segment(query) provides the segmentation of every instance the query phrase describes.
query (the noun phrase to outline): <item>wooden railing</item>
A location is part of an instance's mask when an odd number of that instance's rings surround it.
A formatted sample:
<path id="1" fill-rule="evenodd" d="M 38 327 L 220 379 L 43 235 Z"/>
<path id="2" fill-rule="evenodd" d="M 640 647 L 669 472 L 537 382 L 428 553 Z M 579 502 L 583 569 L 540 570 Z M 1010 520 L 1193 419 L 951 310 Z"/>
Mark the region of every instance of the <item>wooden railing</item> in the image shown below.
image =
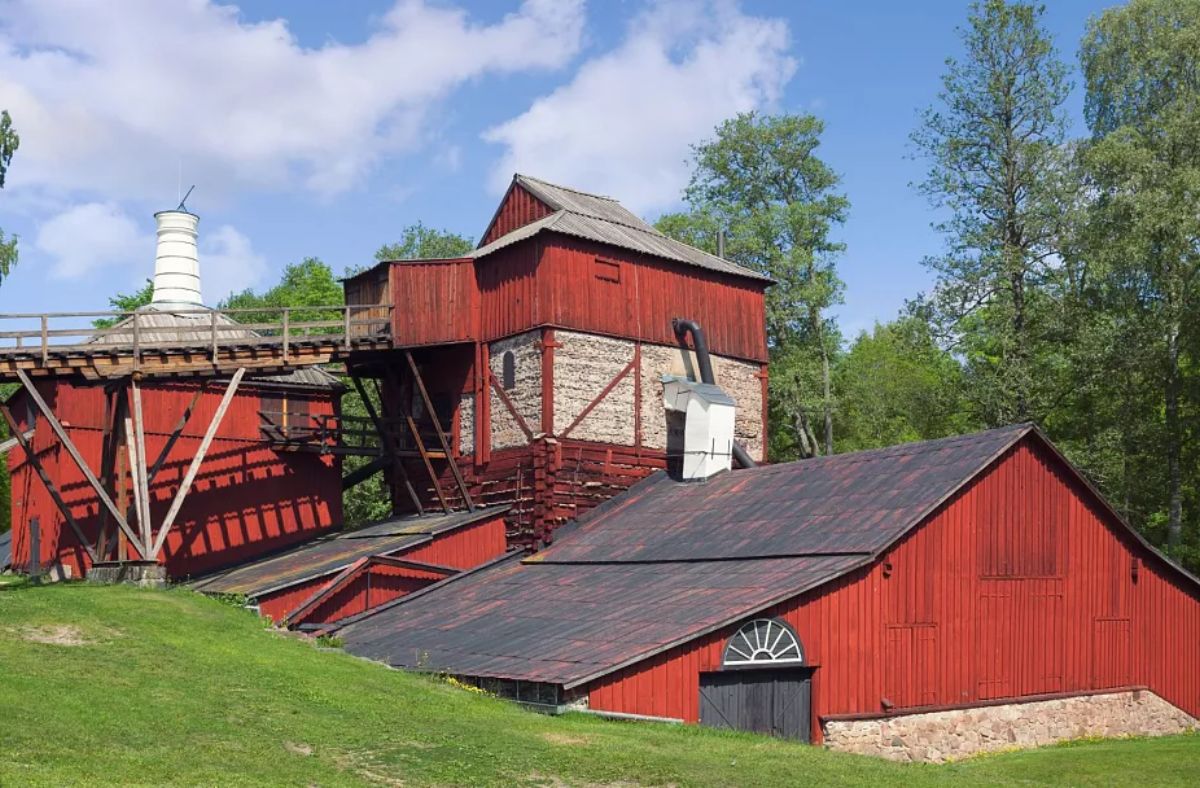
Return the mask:
<path id="1" fill-rule="evenodd" d="M 359 416 L 295 413 L 264 409 L 260 414 L 260 432 L 264 440 L 288 448 L 317 451 L 327 453 L 377 457 L 386 453 L 374 422 L 368 418 Z M 395 450 L 405 456 L 409 453 L 418 454 L 421 446 L 436 445 L 438 440 L 435 429 L 428 421 L 416 421 L 422 442 L 414 441 L 404 418 L 381 418 L 381 422 L 395 441 Z M 426 452 L 435 458 L 444 457 L 444 453 L 439 451 Z"/>
<path id="2" fill-rule="evenodd" d="M 76 353 L 131 353 L 136 363 L 143 351 L 197 350 L 206 352 L 215 360 L 223 349 L 250 347 L 280 348 L 285 359 L 293 348 L 318 344 L 340 346 L 349 351 L 357 341 L 390 338 L 393 305 L 383 304 L 209 310 L 200 308 L 165 311 L 26 313 L 0 314 L 0 356 L 39 357 L 44 365 L 51 354 Z M 96 321 L 111 321 L 113 325 L 97 328 Z"/>

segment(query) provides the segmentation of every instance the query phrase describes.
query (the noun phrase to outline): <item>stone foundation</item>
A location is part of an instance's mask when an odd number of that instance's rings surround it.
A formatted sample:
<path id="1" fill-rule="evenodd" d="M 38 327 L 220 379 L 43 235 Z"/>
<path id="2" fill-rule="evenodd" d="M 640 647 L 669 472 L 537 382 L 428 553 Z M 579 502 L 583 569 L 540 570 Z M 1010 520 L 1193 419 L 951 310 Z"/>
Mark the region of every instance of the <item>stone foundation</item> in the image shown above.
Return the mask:
<path id="1" fill-rule="evenodd" d="M 1041 746 L 1072 739 L 1091 737 L 1152 736 L 1176 734 L 1198 729 L 1197 720 L 1146 689 L 1112 693 L 857 720 L 829 720 L 823 727 L 826 748 L 902 761 L 946 762 L 985 752 Z"/>
<path id="2" fill-rule="evenodd" d="M 166 567 L 155 562 L 125 562 L 121 563 L 97 563 L 90 568 L 86 578 L 88 582 L 106 584 L 125 583 L 142 587 L 164 588 L 167 584 Z"/>

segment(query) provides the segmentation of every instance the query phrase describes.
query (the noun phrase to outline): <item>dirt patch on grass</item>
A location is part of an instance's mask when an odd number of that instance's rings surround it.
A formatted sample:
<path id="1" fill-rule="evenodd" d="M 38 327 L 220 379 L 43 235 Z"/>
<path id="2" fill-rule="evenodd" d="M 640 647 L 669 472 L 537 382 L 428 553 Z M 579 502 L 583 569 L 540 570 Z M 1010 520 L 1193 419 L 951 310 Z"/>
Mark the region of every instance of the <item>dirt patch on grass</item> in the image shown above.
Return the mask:
<path id="1" fill-rule="evenodd" d="M 550 788 L 644 788 L 643 784 L 629 781 L 601 782 L 584 781 L 584 782 L 569 780 L 558 776 L 541 774 L 537 772 L 529 774 L 527 779 L 530 784 Z M 668 784 L 663 788 L 675 788 L 674 784 Z"/>
<path id="2" fill-rule="evenodd" d="M 591 738 L 584 736 L 574 736 L 567 734 L 552 732 L 547 732 L 540 735 L 544 740 L 552 744 L 566 746 L 577 746 L 586 745 L 591 743 Z"/>
<path id="3" fill-rule="evenodd" d="M 26 641 L 44 644 L 64 646 L 83 646 L 93 644 L 94 640 L 87 638 L 79 628 L 71 625 L 44 625 L 42 626 L 27 626 L 18 630 L 18 635 Z"/>
<path id="4" fill-rule="evenodd" d="M 302 743 L 296 743 L 288 741 L 285 741 L 283 745 L 286 750 L 294 754 L 304 756 L 310 756 L 313 754 L 313 750 L 312 746 Z"/>

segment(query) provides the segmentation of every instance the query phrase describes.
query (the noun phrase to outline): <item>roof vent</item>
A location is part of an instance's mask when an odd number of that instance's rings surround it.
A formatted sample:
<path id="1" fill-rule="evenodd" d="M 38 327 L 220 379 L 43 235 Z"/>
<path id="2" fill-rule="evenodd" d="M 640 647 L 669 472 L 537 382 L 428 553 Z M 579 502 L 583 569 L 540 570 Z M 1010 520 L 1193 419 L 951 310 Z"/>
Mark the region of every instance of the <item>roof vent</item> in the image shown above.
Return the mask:
<path id="1" fill-rule="evenodd" d="M 176 209 L 156 213 L 157 231 L 156 257 L 151 306 L 158 309 L 174 307 L 183 308 L 194 308 L 203 306 L 201 295 L 197 243 L 199 217 L 185 210 Z"/>
<path id="2" fill-rule="evenodd" d="M 702 481 L 721 471 L 730 471 L 733 452 L 735 413 L 735 401 L 714 383 L 700 383 L 676 376 L 663 376 L 664 403 L 668 416 L 668 456 L 671 472 L 682 481 Z"/>

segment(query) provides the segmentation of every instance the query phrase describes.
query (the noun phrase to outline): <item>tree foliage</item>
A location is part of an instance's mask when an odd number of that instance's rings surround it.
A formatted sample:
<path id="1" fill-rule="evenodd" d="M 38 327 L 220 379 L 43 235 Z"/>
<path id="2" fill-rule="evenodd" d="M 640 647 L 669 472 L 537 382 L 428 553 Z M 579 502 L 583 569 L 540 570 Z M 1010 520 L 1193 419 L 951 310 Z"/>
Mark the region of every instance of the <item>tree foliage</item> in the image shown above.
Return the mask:
<path id="1" fill-rule="evenodd" d="M 715 138 L 693 148 L 694 172 L 685 194 L 689 211 L 662 217 L 656 226 L 664 233 L 711 252 L 716 252 L 718 232 L 726 233 L 726 257 L 775 281 L 766 296 L 766 326 L 772 366 L 769 397 L 772 415 L 791 429 L 777 432 L 771 455 L 781 458 L 813 455 L 822 451 L 812 421 L 815 414 L 821 414 L 824 451 L 832 451 L 832 401 L 830 364 L 839 339 L 828 309 L 840 301 L 843 288 L 834 263 L 845 247 L 833 238 L 834 229 L 845 221 L 850 204 L 839 190 L 839 176 L 815 154 L 825 127 L 817 117 L 800 114 L 765 116 L 745 112 L 717 126 Z"/>
<path id="2" fill-rule="evenodd" d="M 917 303 L 945 339 L 963 353 L 978 384 L 972 389 L 987 397 L 978 404 L 990 424 L 1043 417 L 1053 395 L 1054 375 L 1048 373 L 1044 349 L 1058 333 L 1055 280 L 1062 270 L 1060 253 L 1073 186 L 1066 146 L 1066 121 L 1062 106 L 1070 90 L 1066 70 L 1040 21 L 1044 8 L 1027 3 L 988 0 L 972 5 L 967 25 L 960 30 L 964 51 L 960 58 L 949 58 L 937 104 L 926 111 L 912 139 L 930 165 L 920 189 L 948 218 L 935 225 L 948 244 L 944 253 L 925 260 L 938 279 L 933 295 Z"/>
<path id="3" fill-rule="evenodd" d="M 122 313 L 120 317 L 110 318 L 100 318 L 93 321 L 94 327 L 101 329 L 108 328 L 133 314 L 136 310 L 151 303 L 153 292 L 153 281 L 147 279 L 143 287 L 131 293 L 119 293 L 109 298 L 109 304 L 112 309 Z"/>
<path id="4" fill-rule="evenodd" d="M 375 254 L 376 261 L 416 259 L 441 259 L 462 257 L 474 248 L 474 242 L 470 239 L 447 230 L 440 230 L 427 227 L 420 221 L 403 229 L 400 241 L 382 245 Z"/>
<path id="5" fill-rule="evenodd" d="M 19 147 L 20 141 L 19 136 L 13 128 L 11 118 L 7 110 L 0 111 L 0 188 L 4 188 L 7 172 L 13 156 Z M 18 253 L 16 236 L 6 240 L 4 232 L 0 228 L 0 284 L 6 278 L 17 261 Z"/>
<path id="6" fill-rule="evenodd" d="M 1162 419 L 1153 418 L 1149 446 L 1160 445 L 1165 461 L 1166 530 L 1171 547 L 1182 546 L 1185 497 L 1189 497 L 1193 519 L 1197 510 L 1195 464 L 1185 480 L 1185 455 L 1197 429 L 1197 352 L 1200 348 L 1200 58 L 1200 5 L 1186 0 L 1134 0 L 1091 21 L 1080 52 L 1086 84 L 1085 113 L 1092 135 L 1081 154 L 1093 198 L 1084 238 L 1099 275 L 1097 303 L 1122 310 L 1117 340 L 1139 340 L 1139 379 L 1149 382 L 1157 391 L 1150 403 L 1161 404 Z"/>

